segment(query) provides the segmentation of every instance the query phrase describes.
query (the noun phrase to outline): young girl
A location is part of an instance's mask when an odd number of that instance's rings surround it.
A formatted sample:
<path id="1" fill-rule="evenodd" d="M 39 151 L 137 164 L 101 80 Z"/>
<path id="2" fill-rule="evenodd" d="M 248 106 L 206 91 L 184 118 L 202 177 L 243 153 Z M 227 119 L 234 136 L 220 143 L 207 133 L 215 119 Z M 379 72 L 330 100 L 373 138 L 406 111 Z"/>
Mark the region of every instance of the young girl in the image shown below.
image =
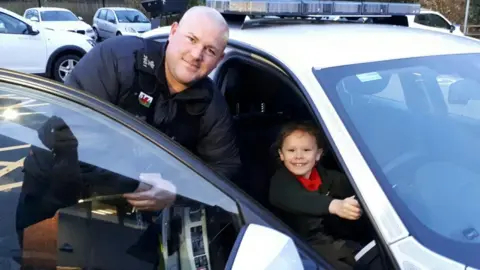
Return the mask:
<path id="1" fill-rule="evenodd" d="M 354 197 L 354 192 L 345 175 L 338 172 L 324 169 L 319 163 L 323 153 L 324 143 L 320 138 L 318 130 L 311 123 L 291 123 L 284 126 L 277 141 L 277 149 L 282 164 L 271 179 L 269 197 L 271 204 L 280 210 L 284 220 L 298 233 L 303 237 L 326 259 L 330 261 L 336 269 L 350 269 L 355 262 L 353 253 L 354 251 L 345 245 L 345 241 L 334 236 L 335 232 L 327 231 L 325 224 L 333 224 L 333 229 L 347 220 L 358 220 L 362 213 L 358 202 Z"/>

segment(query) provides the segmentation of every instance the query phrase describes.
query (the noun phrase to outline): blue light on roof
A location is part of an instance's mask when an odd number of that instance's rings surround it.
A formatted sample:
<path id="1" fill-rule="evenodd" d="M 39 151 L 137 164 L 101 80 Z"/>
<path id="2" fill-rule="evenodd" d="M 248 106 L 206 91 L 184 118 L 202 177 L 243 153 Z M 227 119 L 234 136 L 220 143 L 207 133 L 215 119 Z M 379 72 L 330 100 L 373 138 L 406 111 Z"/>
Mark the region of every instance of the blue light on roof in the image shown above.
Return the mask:
<path id="1" fill-rule="evenodd" d="M 273 15 L 296 16 L 318 15 L 357 16 L 382 16 L 419 14 L 421 8 L 420 4 L 391 3 L 387 2 L 345 1 L 304 0 L 213 0 L 206 0 L 206 5 L 210 7 L 214 8 L 223 13 L 249 15 Z"/>

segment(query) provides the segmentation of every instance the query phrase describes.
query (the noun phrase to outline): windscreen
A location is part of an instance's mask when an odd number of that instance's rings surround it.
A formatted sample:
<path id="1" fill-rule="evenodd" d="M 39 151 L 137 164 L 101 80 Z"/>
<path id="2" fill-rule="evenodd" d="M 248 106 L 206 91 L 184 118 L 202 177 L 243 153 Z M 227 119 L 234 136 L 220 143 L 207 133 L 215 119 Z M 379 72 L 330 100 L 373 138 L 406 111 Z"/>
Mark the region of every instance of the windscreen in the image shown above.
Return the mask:
<path id="1" fill-rule="evenodd" d="M 146 17 L 145 15 L 138 11 L 134 10 L 122 10 L 120 11 L 115 11 L 116 14 L 119 22 L 122 23 L 149 23 L 149 21 Z"/>
<path id="2" fill-rule="evenodd" d="M 405 224 L 414 237 L 433 251 L 473 267 L 480 267 L 478 256 L 480 252 L 480 71 L 480 54 L 462 54 L 393 60 L 323 69 L 314 71 L 316 78 L 328 96 L 377 179 Z"/>
<path id="3" fill-rule="evenodd" d="M 77 21 L 79 20 L 77 16 L 75 16 L 72 12 L 66 11 L 42 11 L 41 14 L 42 21 Z"/>

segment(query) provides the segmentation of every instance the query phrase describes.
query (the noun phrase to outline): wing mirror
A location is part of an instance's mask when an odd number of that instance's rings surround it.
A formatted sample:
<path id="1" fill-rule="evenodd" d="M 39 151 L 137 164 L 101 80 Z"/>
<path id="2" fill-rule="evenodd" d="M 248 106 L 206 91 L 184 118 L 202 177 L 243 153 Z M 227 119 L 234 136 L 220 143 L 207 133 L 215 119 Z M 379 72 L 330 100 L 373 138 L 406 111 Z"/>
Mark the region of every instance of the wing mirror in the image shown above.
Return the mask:
<path id="1" fill-rule="evenodd" d="M 38 35 L 39 33 L 39 31 L 36 25 L 29 25 L 29 34 L 32 35 Z"/>
<path id="2" fill-rule="evenodd" d="M 270 228 L 255 224 L 249 224 L 242 228 L 233 248 L 227 263 L 226 269 L 236 270 L 253 269 L 266 269 L 270 270 L 281 269 L 304 269 L 303 264 L 295 244 L 291 238 L 282 233 Z"/>
<path id="3" fill-rule="evenodd" d="M 463 105 L 467 105 L 470 100 L 480 100 L 480 83 L 474 80 L 468 79 L 464 79 L 455 82 L 450 85 L 448 95 L 448 103 L 450 104 Z"/>
<path id="4" fill-rule="evenodd" d="M 78 19 L 81 21 L 83 21 L 83 17 L 79 16 Z"/>
<path id="5" fill-rule="evenodd" d="M 450 32 L 454 32 L 456 30 L 456 26 L 453 24 L 451 24 L 450 27 Z"/>

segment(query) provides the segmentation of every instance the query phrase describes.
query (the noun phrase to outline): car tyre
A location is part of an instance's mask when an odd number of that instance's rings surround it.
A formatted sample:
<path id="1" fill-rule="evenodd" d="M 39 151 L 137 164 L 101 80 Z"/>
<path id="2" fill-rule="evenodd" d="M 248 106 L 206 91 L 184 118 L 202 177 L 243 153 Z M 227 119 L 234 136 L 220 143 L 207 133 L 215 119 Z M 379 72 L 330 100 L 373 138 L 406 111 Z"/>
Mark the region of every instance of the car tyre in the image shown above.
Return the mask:
<path id="1" fill-rule="evenodd" d="M 63 83 L 68 74 L 70 74 L 73 69 L 79 61 L 80 57 L 76 55 L 72 54 L 67 54 L 69 55 L 64 55 L 60 57 L 55 61 L 53 69 L 53 76 L 52 76 L 55 80 Z"/>
<path id="2" fill-rule="evenodd" d="M 118 32 L 117 31 L 116 36 L 122 36 L 122 33 L 120 32 Z"/>

